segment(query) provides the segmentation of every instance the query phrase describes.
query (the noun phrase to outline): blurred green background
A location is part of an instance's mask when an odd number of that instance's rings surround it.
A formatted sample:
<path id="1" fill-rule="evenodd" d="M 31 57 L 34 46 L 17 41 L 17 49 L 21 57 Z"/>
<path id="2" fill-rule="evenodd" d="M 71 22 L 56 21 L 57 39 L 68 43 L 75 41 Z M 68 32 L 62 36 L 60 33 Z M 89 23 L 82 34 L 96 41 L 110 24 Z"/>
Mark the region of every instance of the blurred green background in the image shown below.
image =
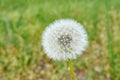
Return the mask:
<path id="1" fill-rule="evenodd" d="M 48 58 L 44 53 L 41 44 L 41 37 L 42 33 L 46 26 L 47 26 L 52 22 L 57 19 L 66 18 L 72 18 L 83 24 L 85 28 L 87 31 L 89 38 L 89 45 L 87 49 L 84 53 L 84 54 L 79 57 L 75 60 L 73 61 L 74 63 L 74 68 L 75 72 L 76 80 L 120 80 L 120 0 L 0 0 L 0 80 L 70 80 L 70 77 L 66 62 L 62 62 L 54 61 Z"/>

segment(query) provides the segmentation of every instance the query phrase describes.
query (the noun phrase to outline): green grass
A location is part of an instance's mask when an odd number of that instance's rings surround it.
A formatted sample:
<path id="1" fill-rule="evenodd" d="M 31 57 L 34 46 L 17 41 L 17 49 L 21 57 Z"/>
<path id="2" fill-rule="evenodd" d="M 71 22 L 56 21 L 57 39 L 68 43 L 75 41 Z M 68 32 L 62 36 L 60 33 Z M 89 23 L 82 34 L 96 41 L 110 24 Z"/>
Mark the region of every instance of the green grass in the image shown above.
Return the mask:
<path id="1" fill-rule="evenodd" d="M 120 75 L 119 77 L 120 71 L 120 9 L 120 1 L 118 0 L 67 0 L 69 1 L 63 0 L 10 0 L 0 0 L 0 80 L 69 80 L 69 71 L 68 73 L 66 62 L 62 62 L 54 61 L 50 60 L 44 53 L 41 44 L 41 37 L 42 33 L 46 26 L 50 24 L 52 22 L 57 19 L 66 18 L 72 18 L 83 24 L 85 28 L 87 31 L 89 38 L 89 45 L 87 49 L 82 56 L 78 57 L 74 62 L 74 68 L 77 80 L 120 80 Z"/>

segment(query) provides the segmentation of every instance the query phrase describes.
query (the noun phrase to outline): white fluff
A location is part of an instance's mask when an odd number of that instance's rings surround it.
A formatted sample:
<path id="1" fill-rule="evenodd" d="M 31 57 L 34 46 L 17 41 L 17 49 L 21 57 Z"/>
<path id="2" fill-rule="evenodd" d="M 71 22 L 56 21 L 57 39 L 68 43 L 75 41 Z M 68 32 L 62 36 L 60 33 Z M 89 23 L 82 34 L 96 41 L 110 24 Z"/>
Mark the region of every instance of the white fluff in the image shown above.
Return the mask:
<path id="1" fill-rule="evenodd" d="M 60 19 L 62 20 L 57 20 L 48 26 L 45 30 L 42 37 L 42 43 L 44 50 L 48 57 L 49 57 L 55 60 L 61 60 L 76 59 L 77 56 L 82 54 L 88 44 L 88 38 L 85 30 L 82 25 L 75 21 L 76 20 L 68 19 Z"/>

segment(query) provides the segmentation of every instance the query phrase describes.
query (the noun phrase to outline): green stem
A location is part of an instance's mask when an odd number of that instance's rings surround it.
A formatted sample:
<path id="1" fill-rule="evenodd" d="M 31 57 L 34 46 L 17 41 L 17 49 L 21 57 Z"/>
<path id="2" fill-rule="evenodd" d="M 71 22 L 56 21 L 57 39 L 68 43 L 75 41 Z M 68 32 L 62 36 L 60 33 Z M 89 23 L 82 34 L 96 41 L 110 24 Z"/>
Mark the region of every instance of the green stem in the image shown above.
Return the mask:
<path id="1" fill-rule="evenodd" d="M 72 60 L 68 60 L 68 66 L 70 70 L 71 80 L 75 80 L 74 73 L 73 65 Z"/>

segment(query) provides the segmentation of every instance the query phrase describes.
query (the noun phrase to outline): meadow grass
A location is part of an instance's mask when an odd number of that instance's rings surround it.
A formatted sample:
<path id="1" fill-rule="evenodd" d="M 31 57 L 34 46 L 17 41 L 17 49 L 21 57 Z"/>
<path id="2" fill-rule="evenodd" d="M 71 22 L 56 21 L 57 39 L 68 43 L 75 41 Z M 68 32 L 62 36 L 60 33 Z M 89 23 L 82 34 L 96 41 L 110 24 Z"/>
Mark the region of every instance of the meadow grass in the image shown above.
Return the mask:
<path id="1" fill-rule="evenodd" d="M 89 38 L 89 45 L 87 49 L 84 53 L 84 54 L 77 58 L 73 63 L 75 72 L 76 80 L 120 80 L 120 75 L 119 77 L 120 71 L 120 9 L 120 1 L 118 0 L 63 0 L 11 0 L 0 0 L 0 80 L 68 80 L 70 79 L 69 75 L 70 75 L 67 69 L 67 67 L 66 62 L 63 62 L 53 61 L 46 56 L 43 51 L 41 44 L 41 37 L 42 33 L 46 26 L 47 26 L 52 22 L 57 19 L 66 18 L 72 18 L 83 24 L 85 28 L 87 31 Z"/>

